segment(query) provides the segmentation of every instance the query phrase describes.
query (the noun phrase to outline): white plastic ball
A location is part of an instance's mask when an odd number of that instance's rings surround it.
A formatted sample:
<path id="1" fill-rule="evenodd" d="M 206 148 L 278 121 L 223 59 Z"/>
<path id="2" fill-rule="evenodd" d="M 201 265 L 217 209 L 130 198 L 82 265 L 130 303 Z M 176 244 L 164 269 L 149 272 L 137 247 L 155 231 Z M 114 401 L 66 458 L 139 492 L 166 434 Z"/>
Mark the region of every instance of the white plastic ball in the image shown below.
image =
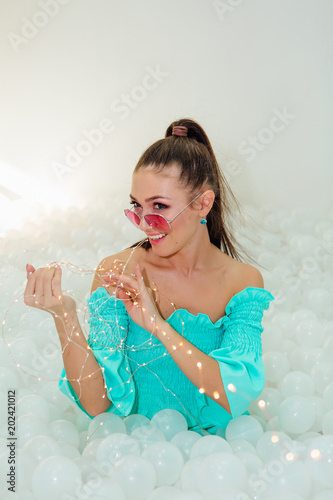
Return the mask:
<path id="1" fill-rule="evenodd" d="M 83 412 L 81 411 L 77 416 L 75 422 L 76 426 L 82 431 L 87 431 L 90 423 L 91 422 L 91 418 Z"/>
<path id="2" fill-rule="evenodd" d="M 231 420 L 228 424 L 226 428 L 226 438 L 228 442 L 234 439 L 244 439 L 255 445 L 259 438 L 263 433 L 263 429 L 257 420 L 250 416 L 246 415 L 243 415 L 238 417 Z"/>
<path id="3" fill-rule="evenodd" d="M 48 403 L 49 407 L 50 415 L 50 421 L 59 420 L 60 420 L 63 418 L 63 414 L 61 410 L 57 407 L 51 403 Z"/>
<path id="4" fill-rule="evenodd" d="M 68 443 L 64 441 L 59 441 L 59 445 L 61 450 L 61 454 L 73 460 L 81 456 L 81 454 L 77 447 L 70 443 Z"/>
<path id="5" fill-rule="evenodd" d="M 139 441 L 141 451 L 143 450 L 152 444 L 156 442 L 164 441 L 166 440 L 165 436 L 161 430 L 149 424 L 150 425 L 144 425 L 134 429 L 131 434 L 131 436 Z"/>
<path id="6" fill-rule="evenodd" d="M 234 454 L 244 463 L 244 464 L 249 474 L 255 474 L 260 470 L 263 465 L 263 462 L 259 456 L 254 452 L 255 453 L 248 451 L 239 451 Z"/>
<path id="7" fill-rule="evenodd" d="M 171 409 L 165 409 L 161 410 L 154 415 L 151 420 L 151 425 L 156 427 L 162 431 L 165 436 L 167 441 L 169 441 L 177 434 L 182 431 L 186 431 L 188 429 L 187 422 L 184 416 L 179 412 L 175 410 Z"/>
<path id="8" fill-rule="evenodd" d="M 201 465 L 198 475 L 198 484 L 200 492 L 208 497 L 218 494 L 224 494 L 222 492 L 231 488 L 246 489 L 247 485 L 248 474 L 245 466 L 241 460 L 236 456 L 230 453 L 220 452 L 216 452 L 205 458 Z"/>
<path id="9" fill-rule="evenodd" d="M 157 486 L 172 485 L 177 481 L 180 475 L 184 462 L 183 456 L 179 449 L 172 443 L 165 441 L 166 442 L 155 443 L 145 449 L 142 454 L 142 457 L 146 458 L 151 462 L 154 467 L 156 472 L 157 482 L 156 481 Z"/>
<path id="10" fill-rule="evenodd" d="M 272 319 L 272 325 L 278 325 L 281 330 L 282 330 L 285 337 L 288 338 L 290 337 L 291 328 L 292 324 L 292 319 L 291 321 L 292 316 L 290 312 L 282 311 L 278 311 L 280 312 L 276 312 Z"/>
<path id="11" fill-rule="evenodd" d="M 297 437 L 297 441 L 300 442 L 301 442 L 307 445 L 311 444 L 311 443 L 313 440 L 314 439 L 321 436 L 322 435 L 317 432 L 312 431 L 308 431 L 308 432 L 302 434 Z"/>
<path id="12" fill-rule="evenodd" d="M 38 464 L 38 462 L 36 458 L 27 452 L 23 449 L 19 449 L 16 456 L 17 472 L 17 482 L 20 490 L 31 490 L 31 482 L 33 473 Z M 7 457 L 9 455 L 6 453 Z M 7 464 L 8 466 L 8 459 Z"/>
<path id="13" fill-rule="evenodd" d="M 328 410 L 332 410 L 333 408 L 333 381 L 326 386 L 326 387 L 323 393 L 323 399 L 324 403 Z"/>
<path id="14" fill-rule="evenodd" d="M 282 330 L 279 326 L 272 323 L 265 327 L 263 334 L 262 343 L 263 351 L 266 352 L 277 350 L 279 350 L 284 337 Z"/>
<path id="15" fill-rule="evenodd" d="M 293 313 L 291 319 L 291 323 L 293 326 L 296 331 L 297 326 L 303 321 L 315 321 L 319 320 L 315 312 L 309 309 L 301 308 L 303 309 L 299 309 Z"/>
<path id="16" fill-rule="evenodd" d="M 259 439 L 256 446 L 256 449 L 259 457 L 265 462 L 269 460 L 280 456 L 286 449 L 290 449 L 292 444 L 292 440 L 289 436 L 282 432 L 278 431 L 266 431 Z"/>
<path id="17" fill-rule="evenodd" d="M 188 460 L 190 457 L 190 453 L 193 446 L 201 437 L 197 432 L 191 431 L 182 431 L 177 434 L 172 438 L 171 443 L 177 446 L 182 453 L 185 460 Z"/>
<path id="18" fill-rule="evenodd" d="M 96 475 L 96 469 L 92 465 L 96 463 L 91 459 L 86 457 L 84 457 L 81 455 L 73 460 L 78 466 L 80 470 L 83 483 L 84 483 Z M 113 468 L 112 471 L 113 473 Z"/>
<path id="19" fill-rule="evenodd" d="M 325 315 L 326 311 L 329 310 L 332 304 L 332 297 L 331 293 L 327 290 L 321 288 L 317 288 L 309 291 L 304 298 L 305 305 L 309 307 L 314 311 L 320 316 Z"/>
<path id="20" fill-rule="evenodd" d="M 312 481 L 305 466 L 302 462 L 297 460 L 288 462 L 281 459 L 279 462 L 278 460 L 268 463 L 265 468 L 270 481 L 267 481 L 267 495 L 274 495 L 279 494 L 281 498 L 285 499 L 285 495 L 292 493 L 295 495 L 299 495 L 301 499 L 308 499 L 312 488 Z"/>
<path id="21" fill-rule="evenodd" d="M 10 389 L 14 389 L 18 387 L 19 385 L 19 379 L 14 370 L 10 368 L 0 366 L 0 387 L 2 391 L 6 391 Z"/>
<path id="22" fill-rule="evenodd" d="M 333 489 L 329 490 L 324 490 L 314 495 L 312 500 L 333 500 Z"/>
<path id="23" fill-rule="evenodd" d="M 322 423 L 322 431 L 324 435 L 333 435 L 333 410 L 331 410 L 327 412 L 323 418 Z"/>
<path id="24" fill-rule="evenodd" d="M 323 394 L 323 393 L 326 388 L 333 380 L 333 363 L 327 362 L 322 362 L 319 364 L 314 366 L 311 371 L 311 376 L 314 382 L 316 390 L 319 394 Z"/>
<path id="25" fill-rule="evenodd" d="M 309 445 L 305 464 L 312 477 L 315 481 L 328 488 L 333 488 L 333 436 L 323 436 L 313 440 Z"/>
<path id="26" fill-rule="evenodd" d="M 308 255 L 313 255 L 314 251 L 318 245 L 318 241 L 317 238 L 309 234 L 299 235 L 298 245 L 298 249 L 301 254 L 305 257 L 310 256 Z"/>
<path id="27" fill-rule="evenodd" d="M 96 457 L 97 450 L 100 444 L 103 440 L 102 438 L 98 438 L 98 439 L 91 440 L 89 439 L 86 444 L 82 452 L 82 456 L 91 459 L 95 459 Z"/>
<path id="28" fill-rule="evenodd" d="M 18 410 L 20 415 L 37 415 L 42 418 L 47 422 L 50 420 L 50 412 L 49 407 L 47 401 L 40 396 L 36 394 L 32 394 L 24 396 L 18 400 Z"/>
<path id="29" fill-rule="evenodd" d="M 315 420 L 310 430 L 310 431 L 317 432 L 321 432 L 322 430 L 322 424 L 324 416 L 327 411 L 327 410 L 324 404 L 323 399 L 317 396 L 313 396 L 307 399 L 309 399 L 309 400 L 312 404 L 315 410 Z"/>
<path id="30" fill-rule="evenodd" d="M 255 446 L 248 441 L 249 440 L 241 439 L 232 439 L 229 443 L 231 447 L 233 452 L 235 453 L 243 451 L 254 453 L 256 452 Z"/>
<path id="31" fill-rule="evenodd" d="M 283 431 L 278 416 L 275 416 L 267 422 L 265 422 L 264 429 L 266 431 Z"/>
<path id="32" fill-rule="evenodd" d="M 332 363 L 333 357 L 333 335 L 331 335 L 325 340 L 323 348 L 324 350 L 324 357 L 325 361 L 331 361 Z"/>
<path id="33" fill-rule="evenodd" d="M 82 492 L 78 498 L 83 500 L 83 498 L 89 500 L 127 500 L 124 492 L 120 485 L 112 479 L 103 477 L 100 477 L 98 473 L 94 473 L 96 474 L 83 485 Z M 87 498 L 87 492 L 89 495 Z"/>
<path id="34" fill-rule="evenodd" d="M 56 406 L 60 410 L 63 412 L 73 405 L 72 404 L 71 400 L 67 397 L 60 391 L 58 386 L 58 382 L 54 381 L 47 381 L 42 386 L 39 394 L 49 402 Z"/>
<path id="35" fill-rule="evenodd" d="M 33 375 L 40 376 L 41 368 L 45 368 L 43 361 L 45 364 L 45 360 L 41 360 L 41 355 L 37 346 L 31 339 L 27 338 L 17 338 L 10 343 L 10 353 L 14 361 L 19 368 L 25 372 Z"/>
<path id="36" fill-rule="evenodd" d="M 278 382 L 288 373 L 290 369 L 290 365 L 289 360 L 285 355 L 278 351 L 271 351 L 264 354 L 263 359 L 265 367 L 266 377 L 267 381 L 272 382 Z"/>
<path id="37" fill-rule="evenodd" d="M 305 364 L 307 356 L 311 349 L 307 347 L 303 346 L 298 346 L 293 349 L 289 355 L 290 364 L 293 371 L 305 371 Z"/>
<path id="38" fill-rule="evenodd" d="M 92 439 L 103 438 L 113 433 L 126 433 L 126 428 L 125 424 L 120 416 L 115 415 L 111 413 L 104 412 L 100 414 L 93 418 L 88 428 L 88 436 Z"/>
<path id="39" fill-rule="evenodd" d="M 224 439 L 218 436 L 208 435 L 209 436 L 204 436 L 195 443 L 192 447 L 190 454 L 190 458 L 192 459 L 196 457 L 204 455 L 206 456 L 216 452 L 226 452 L 231 453 L 232 449 L 229 443 Z"/>
<path id="40" fill-rule="evenodd" d="M 114 478 L 120 485 L 124 491 L 126 496 L 132 500 L 145 500 L 148 495 L 152 492 L 156 484 L 156 474 L 154 466 L 150 462 L 149 460 L 139 456 L 128 455 L 128 456 L 122 458 L 116 463 L 114 471 Z"/>
<path id="41" fill-rule="evenodd" d="M 35 498 L 32 493 L 31 490 L 23 490 L 19 491 L 16 491 L 16 494 L 15 492 L 13 497 L 13 491 L 7 491 L 4 493 L 0 492 L 2 493 L 1 499 L 4 500 L 35 500 Z"/>
<path id="42" fill-rule="evenodd" d="M 171 486 L 162 486 L 157 488 L 152 492 L 151 492 L 147 498 L 147 500 L 184 500 L 184 495 L 178 488 Z M 195 497 L 193 497 L 193 500 L 195 500 Z"/>
<path id="43" fill-rule="evenodd" d="M 315 389 L 314 384 L 310 376 L 304 372 L 298 371 L 294 371 L 287 374 L 283 379 L 279 385 L 279 390 L 280 388 L 282 394 L 285 398 L 296 395 L 307 397 L 313 395 Z"/>
<path id="44" fill-rule="evenodd" d="M 319 321 L 315 320 L 302 320 L 296 328 L 296 338 L 299 345 L 303 345 L 311 348 L 314 347 L 318 347 L 322 345 L 325 337 L 324 330 L 322 325 Z"/>
<path id="45" fill-rule="evenodd" d="M 206 456 L 198 456 L 186 462 L 181 472 L 181 485 L 183 490 L 185 491 L 198 490 L 197 480 L 199 471 L 204 460 Z"/>
<path id="46" fill-rule="evenodd" d="M 130 435 L 133 430 L 143 425 L 147 425 L 151 423 L 150 422 L 149 418 L 143 415 L 137 414 L 133 414 L 124 418 L 124 422 L 126 427 L 126 433 Z"/>
<path id="47" fill-rule="evenodd" d="M 73 461 L 68 458 L 61 456 L 51 456 L 40 463 L 35 470 L 32 477 L 32 491 L 36 499 L 37 500 L 61 500 L 64 494 L 75 495 L 76 489 L 82 485 L 82 480 L 79 468 Z"/>
<path id="48" fill-rule="evenodd" d="M 311 402 L 306 398 L 302 396 L 291 396 L 283 401 L 280 407 L 278 414 L 279 420 L 284 431 L 295 434 L 300 434 L 310 430 L 315 420 L 315 410 Z"/>
<path id="49" fill-rule="evenodd" d="M 311 370 L 317 365 L 324 361 L 325 356 L 325 352 L 323 348 L 319 347 L 315 347 L 313 348 L 309 348 L 309 349 L 305 356 L 304 361 L 304 371 L 308 373 L 309 374 L 311 374 Z"/>
<path id="50" fill-rule="evenodd" d="M 61 419 L 54 421 L 50 424 L 50 433 L 56 440 L 60 441 L 64 441 L 71 444 L 75 447 L 78 448 L 80 444 L 80 435 L 78 430 L 76 426 L 72 423 L 66 420 Z"/>
<path id="51" fill-rule="evenodd" d="M 45 421 L 45 420 L 37 416 L 33 415 L 27 415 L 19 418 L 17 422 L 17 433 L 20 446 L 23 447 L 25 443 L 26 443 L 32 438 L 41 434 L 45 435 L 49 435 L 49 425 Z"/>
<path id="52" fill-rule="evenodd" d="M 61 447 L 57 441 L 53 437 L 46 435 L 39 435 L 34 437 L 33 437 L 28 441 L 25 444 L 22 449 L 24 451 L 34 458 L 39 462 L 40 462 L 52 455 L 62 455 Z"/>
<path id="53" fill-rule="evenodd" d="M 277 415 L 279 407 L 283 399 L 281 392 L 277 388 L 265 387 L 264 388 L 260 395 L 257 399 L 251 406 L 251 412 L 267 421 Z"/>
<path id="54" fill-rule="evenodd" d="M 109 462 L 114 465 L 121 457 L 129 455 L 140 455 L 140 450 L 139 445 L 137 440 L 131 437 L 126 434 L 120 433 L 115 433 L 110 435 L 103 439 L 98 448 L 96 454 L 96 460 L 99 462 Z"/>

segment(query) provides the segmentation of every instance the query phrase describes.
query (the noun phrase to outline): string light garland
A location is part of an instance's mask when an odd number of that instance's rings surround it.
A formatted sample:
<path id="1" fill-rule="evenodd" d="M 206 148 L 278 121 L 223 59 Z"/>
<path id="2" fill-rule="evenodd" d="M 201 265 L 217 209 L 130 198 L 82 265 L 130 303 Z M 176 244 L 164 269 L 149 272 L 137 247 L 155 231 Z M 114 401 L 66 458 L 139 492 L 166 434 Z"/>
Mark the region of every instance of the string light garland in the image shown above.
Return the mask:
<path id="1" fill-rule="evenodd" d="M 112 396 L 112 391 L 126 385 L 130 385 L 139 370 L 147 370 L 156 377 L 160 384 L 162 389 L 175 398 L 185 413 L 196 422 L 197 426 L 206 434 L 207 433 L 188 410 L 176 393 L 169 388 L 157 373 L 152 370 L 149 365 L 166 356 L 170 356 L 184 345 L 182 340 L 167 347 L 170 338 L 164 330 L 160 332 L 162 337 L 165 337 L 165 353 L 139 363 L 130 354 L 142 350 L 153 350 L 162 345 L 158 339 L 159 327 L 156 322 L 156 316 L 150 316 L 151 329 L 148 333 L 145 341 L 137 345 L 127 343 L 128 331 L 119 322 L 118 300 L 114 302 L 115 320 L 105 319 L 98 312 L 105 302 L 105 299 L 97 299 L 94 303 L 95 309 L 93 314 L 100 324 L 98 339 L 94 338 L 94 343 L 97 348 L 108 350 L 109 354 L 103 358 L 105 363 L 109 361 L 116 352 L 121 353 L 126 360 L 127 364 L 128 379 L 119 385 L 108 388 L 104 379 L 104 393 L 101 398 L 105 399 L 108 395 Z M 55 261 L 46 265 L 47 269 L 57 266 L 65 267 L 72 273 L 82 277 L 108 272 L 110 276 L 119 274 L 120 278 L 113 292 L 109 292 L 111 286 L 105 285 L 104 287 L 111 297 L 117 298 L 118 290 L 126 288 L 125 281 L 123 277 L 132 256 L 136 249 L 142 245 L 138 244 L 132 251 L 126 262 L 116 259 L 111 269 L 91 269 L 86 266 L 78 266 L 65 261 Z M 82 364 L 80 376 L 74 379 L 63 377 L 63 381 L 78 383 L 79 390 L 73 398 L 74 401 L 79 402 L 81 397 L 83 382 L 90 379 L 99 372 L 105 374 L 105 367 L 101 366 L 96 370 L 84 375 L 85 367 L 93 348 L 88 344 L 85 349 L 77 343 L 76 339 L 81 336 L 74 325 L 67 334 L 66 342 L 61 350 L 61 356 L 72 343 L 87 353 Z M 11 350 L 10 328 L 6 331 L 7 317 L 11 308 L 23 298 L 23 293 L 19 297 L 15 298 L 6 311 L 2 326 L 2 337 L 9 350 L 10 355 L 17 368 L 38 380 L 55 381 L 55 379 L 42 377 L 30 372 L 17 361 Z M 78 317 L 83 314 L 83 319 L 79 321 L 84 337 L 88 339 L 87 331 L 88 325 L 87 312 L 88 308 L 81 299 L 73 294 L 68 288 L 64 293 L 76 300 Z M 181 327 L 180 336 L 184 337 L 184 322 L 178 312 L 174 303 L 158 291 L 157 285 L 152 281 L 150 288 L 156 304 L 161 297 L 169 303 L 180 322 Z M 43 310 L 51 313 L 53 317 L 61 323 L 65 332 L 68 315 L 67 311 L 60 315 L 44 307 Z M 139 292 L 124 291 L 129 298 L 121 301 L 131 300 L 135 306 L 140 307 L 139 300 Z M 133 387 L 109 413 L 113 413 L 133 391 Z M 191 358 L 193 354 L 191 348 L 183 353 Z M 195 364 L 200 373 L 202 372 L 202 364 L 200 361 Z M 205 387 L 200 387 L 196 390 L 201 394 L 205 394 Z M 213 399 L 218 400 L 220 396 L 216 390 Z M 128 367 L 130 363 L 133 367 L 131 373 Z M 102 426 L 109 416 L 98 425 Z M 145 307 L 141 307 L 143 313 L 147 312 Z M 86 445 L 92 436 L 87 436 Z M 137 278 L 136 274 L 130 273 L 132 277 Z M 236 391 L 233 385 L 231 390 Z M 34 304 L 38 305 L 37 299 Z M 59 296 L 61 302 L 63 297 Z"/>

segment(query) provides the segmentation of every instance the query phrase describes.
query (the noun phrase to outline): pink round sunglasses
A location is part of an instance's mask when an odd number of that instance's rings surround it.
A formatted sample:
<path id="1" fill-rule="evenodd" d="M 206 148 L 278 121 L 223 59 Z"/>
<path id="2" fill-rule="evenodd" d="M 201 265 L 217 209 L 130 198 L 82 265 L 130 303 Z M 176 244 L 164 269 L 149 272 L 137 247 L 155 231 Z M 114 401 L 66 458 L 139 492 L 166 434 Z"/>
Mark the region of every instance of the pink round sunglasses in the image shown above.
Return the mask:
<path id="1" fill-rule="evenodd" d="M 142 218 L 147 224 L 154 230 L 158 232 L 167 234 L 172 230 L 171 226 L 171 222 L 179 215 L 190 205 L 203 193 L 200 193 L 189 203 L 169 221 L 163 215 L 151 213 L 143 214 L 139 214 L 132 211 L 134 209 L 125 209 L 124 212 L 126 216 L 134 225 L 134 226 L 139 227 Z"/>

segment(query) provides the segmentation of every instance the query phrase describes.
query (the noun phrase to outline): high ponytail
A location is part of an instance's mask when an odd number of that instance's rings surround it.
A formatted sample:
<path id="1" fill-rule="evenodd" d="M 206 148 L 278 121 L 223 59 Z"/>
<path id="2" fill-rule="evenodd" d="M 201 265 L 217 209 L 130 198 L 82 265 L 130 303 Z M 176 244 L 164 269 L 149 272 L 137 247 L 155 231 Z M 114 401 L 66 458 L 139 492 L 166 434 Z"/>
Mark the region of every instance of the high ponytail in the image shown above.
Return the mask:
<path id="1" fill-rule="evenodd" d="M 203 128 L 193 120 L 186 118 L 171 122 L 166 131 L 164 139 L 159 140 L 152 145 L 143 153 L 136 166 L 134 173 L 150 165 L 158 172 L 176 163 L 180 170 L 180 183 L 190 189 L 192 193 L 196 192 L 204 186 L 213 190 L 215 194 L 215 199 L 212 207 L 207 217 L 207 227 L 211 243 L 236 260 L 243 260 L 237 248 L 237 243 L 233 235 L 229 222 L 234 213 L 234 208 L 241 209 L 228 183 L 220 169 L 210 142 Z M 175 126 L 187 127 L 187 136 L 171 135 Z M 150 243 L 146 241 L 141 245 L 146 249 L 150 248 Z"/>

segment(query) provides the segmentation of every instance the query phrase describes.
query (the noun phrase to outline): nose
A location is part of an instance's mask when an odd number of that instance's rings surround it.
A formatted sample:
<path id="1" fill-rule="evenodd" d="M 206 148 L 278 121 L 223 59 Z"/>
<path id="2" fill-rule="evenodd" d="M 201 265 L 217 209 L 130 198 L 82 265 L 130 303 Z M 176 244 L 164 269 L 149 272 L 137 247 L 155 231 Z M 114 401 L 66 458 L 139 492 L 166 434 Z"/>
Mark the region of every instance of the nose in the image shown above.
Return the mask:
<path id="1" fill-rule="evenodd" d="M 151 227 L 147 223 L 143 215 L 140 219 L 140 222 L 139 227 L 142 231 L 146 231 L 147 229 L 151 229 Z"/>

